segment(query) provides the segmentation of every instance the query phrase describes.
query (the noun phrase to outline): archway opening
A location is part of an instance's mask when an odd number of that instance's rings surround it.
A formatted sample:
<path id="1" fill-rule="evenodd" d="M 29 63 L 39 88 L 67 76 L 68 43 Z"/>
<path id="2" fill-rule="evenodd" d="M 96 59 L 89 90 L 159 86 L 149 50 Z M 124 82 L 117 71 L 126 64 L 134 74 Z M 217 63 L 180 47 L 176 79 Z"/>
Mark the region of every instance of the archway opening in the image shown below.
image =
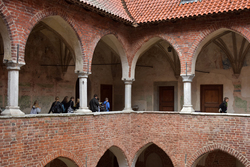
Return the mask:
<path id="1" fill-rule="evenodd" d="M 13 60 L 12 59 L 11 54 L 11 45 L 9 33 L 6 25 L 3 19 L 0 16 L 0 85 L 1 89 L 0 94 L 0 109 L 1 109 L 0 113 L 1 115 L 1 111 L 4 110 L 5 106 L 7 106 L 7 92 L 8 84 L 7 86 L 8 76 L 8 72 L 4 63 L 4 62 Z"/>
<path id="2" fill-rule="evenodd" d="M 59 157 L 57 158 L 56 158 L 51 161 L 47 164 L 46 163 L 45 167 L 78 167 L 78 166 L 75 162 L 70 159 L 63 157 Z"/>
<path id="3" fill-rule="evenodd" d="M 119 167 L 119 166 L 116 156 L 109 150 L 107 150 L 101 158 L 98 163 L 96 167 Z"/>
<path id="4" fill-rule="evenodd" d="M 133 84 L 132 95 L 132 105 L 134 110 L 145 111 L 178 111 L 181 107 L 182 101 L 177 97 L 180 97 L 182 92 L 179 89 L 182 84 L 180 77 L 180 61 L 177 53 L 170 43 L 160 38 L 156 37 L 150 40 L 145 44 L 141 48 L 136 55 L 134 59 L 135 81 Z M 133 71 L 133 64 L 132 69 Z"/>
<path id="5" fill-rule="evenodd" d="M 89 75 L 90 85 L 91 89 L 88 95 L 88 102 L 92 98 L 94 94 L 97 94 L 100 102 L 104 102 L 107 97 L 110 104 L 110 111 L 119 111 L 123 110 L 124 106 L 124 84 L 121 79 L 127 75 L 128 67 L 126 57 L 122 47 L 119 42 L 117 38 L 113 35 L 107 35 L 102 37 L 96 46 L 92 60 L 91 69 L 91 75 Z"/>
<path id="6" fill-rule="evenodd" d="M 247 107 L 250 102 L 249 90 L 249 86 L 250 80 L 248 79 L 248 75 L 250 68 L 250 43 L 241 35 L 233 31 L 226 29 L 221 29 L 208 36 L 206 41 L 201 48 L 199 53 L 197 53 L 197 57 L 195 66 L 195 77 L 192 83 L 193 87 L 193 92 L 192 97 L 193 106 L 196 111 L 218 113 L 219 106 L 222 102 L 224 97 L 228 97 L 229 101 L 227 105 L 227 113 L 246 113 L 250 112 L 249 108 Z"/>
<path id="7" fill-rule="evenodd" d="M 27 41 L 25 48 L 25 59 L 26 65 L 22 67 L 20 71 L 19 100 L 20 109 L 27 114 L 30 113 L 31 108 L 34 101 L 37 100 L 42 110 L 41 113 L 48 113 L 55 96 L 59 96 L 59 100 L 62 101 L 65 96 L 75 96 L 75 82 L 78 77 L 74 72 L 82 69 L 83 65 L 82 60 L 80 43 L 75 32 L 69 24 L 64 19 L 59 16 L 50 16 L 38 22 L 31 32 Z"/>
<path id="8" fill-rule="evenodd" d="M 244 167 L 244 166 L 238 159 L 231 155 L 225 152 L 218 150 L 214 150 L 216 151 L 209 152 L 203 155 L 199 158 L 196 161 L 193 166 L 194 167 L 212 167 L 210 166 L 217 167 Z"/>
<path id="9" fill-rule="evenodd" d="M 149 145 L 146 149 L 141 152 L 135 164 L 135 167 L 153 167 L 151 166 L 163 167 L 167 166 L 169 167 L 173 167 L 173 164 L 171 160 L 167 154 L 160 148 L 154 144 Z"/>

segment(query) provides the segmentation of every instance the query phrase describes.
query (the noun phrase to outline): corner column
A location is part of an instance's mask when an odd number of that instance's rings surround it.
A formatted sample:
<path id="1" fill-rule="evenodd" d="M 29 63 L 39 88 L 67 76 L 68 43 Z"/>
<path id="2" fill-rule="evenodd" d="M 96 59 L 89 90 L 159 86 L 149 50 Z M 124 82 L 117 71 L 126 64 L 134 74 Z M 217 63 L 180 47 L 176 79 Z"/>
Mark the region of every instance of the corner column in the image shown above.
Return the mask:
<path id="1" fill-rule="evenodd" d="M 88 74 L 86 73 L 80 73 L 78 74 L 79 82 L 79 91 L 80 105 L 79 109 L 74 112 L 79 113 L 85 113 L 92 112 L 89 109 L 87 103 L 88 105 L 87 100 L 87 82 Z"/>
<path id="2" fill-rule="evenodd" d="M 181 75 L 182 79 L 183 79 L 184 87 L 184 103 L 183 107 L 181 111 L 181 113 L 192 113 L 194 110 L 192 106 L 191 95 L 192 97 L 191 87 L 191 83 L 194 77 L 194 75 Z"/>
<path id="3" fill-rule="evenodd" d="M 124 80 L 125 86 L 125 107 L 123 111 L 128 112 L 133 111 L 131 105 L 132 97 L 131 99 L 132 95 L 132 86 L 133 80 Z"/>
<path id="4" fill-rule="evenodd" d="M 1 114 L 1 115 L 14 116 L 21 116 L 26 115 L 20 109 L 19 105 L 18 107 L 19 82 L 19 73 L 20 67 L 24 65 L 25 64 L 11 63 L 6 63 L 8 72 L 8 81 L 7 104 L 6 108 Z"/>

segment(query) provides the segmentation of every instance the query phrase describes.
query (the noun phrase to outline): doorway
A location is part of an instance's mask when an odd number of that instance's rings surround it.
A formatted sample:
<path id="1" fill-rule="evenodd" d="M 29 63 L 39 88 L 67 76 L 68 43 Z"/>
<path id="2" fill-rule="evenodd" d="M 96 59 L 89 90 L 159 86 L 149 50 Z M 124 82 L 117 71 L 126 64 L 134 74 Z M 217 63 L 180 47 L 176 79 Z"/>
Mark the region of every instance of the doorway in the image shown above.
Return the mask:
<path id="1" fill-rule="evenodd" d="M 219 106 L 223 99 L 223 85 L 201 85 L 200 88 L 201 92 L 200 90 L 201 104 L 201 111 L 203 112 L 218 113 Z"/>
<path id="2" fill-rule="evenodd" d="M 159 111 L 174 111 L 174 98 L 175 100 L 174 95 L 174 86 L 160 86 L 159 89 Z"/>
<path id="3" fill-rule="evenodd" d="M 113 88 L 112 87 L 114 86 L 110 85 L 103 85 L 102 83 L 101 88 L 101 94 L 100 98 L 101 96 L 100 101 L 103 102 L 104 102 L 106 97 L 108 98 L 110 105 L 110 111 L 112 111 L 112 103 L 113 105 L 112 100 L 112 94 L 113 90 L 112 92 Z"/>

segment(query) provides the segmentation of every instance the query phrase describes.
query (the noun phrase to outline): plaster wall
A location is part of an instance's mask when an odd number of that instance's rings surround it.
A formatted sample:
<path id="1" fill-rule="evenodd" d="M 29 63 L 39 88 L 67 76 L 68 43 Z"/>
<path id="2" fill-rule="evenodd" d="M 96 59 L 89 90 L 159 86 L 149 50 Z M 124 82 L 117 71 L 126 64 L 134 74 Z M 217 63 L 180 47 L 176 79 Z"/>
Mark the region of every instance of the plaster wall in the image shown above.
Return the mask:
<path id="1" fill-rule="evenodd" d="M 112 95 L 113 105 L 112 107 L 114 111 L 119 111 L 123 110 L 124 106 L 124 90 L 125 86 L 122 80 L 122 73 L 121 60 L 115 50 L 108 46 L 105 42 L 101 40 L 98 44 L 95 50 L 92 62 L 92 66 L 91 75 L 89 75 L 90 85 L 91 89 L 90 90 L 90 98 L 93 98 L 93 94 L 97 94 L 100 99 L 101 95 L 101 85 L 112 85 L 113 90 Z"/>
<path id="2" fill-rule="evenodd" d="M 180 110 L 182 105 L 182 100 L 181 100 L 183 92 L 182 86 L 182 82 L 181 77 L 176 78 L 173 70 L 166 56 L 157 46 L 153 46 L 148 50 L 138 59 L 137 66 L 135 70 L 135 81 L 132 86 L 132 106 L 138 105 L 140 111 L 159 111 L 159 103 L 158 105 L 159 99 L 159 93 L 158 86 L 175 86 L 175 100 L 176 105 L 175 110 Z M 148 66 L 146 67 L 141 67 L 140 65 Z"/>
<path id="3" fill-rule="evenodd" d="M 223 85 L 223 97 L 229 97 L 228 110 L 229 113 L 250 113 L 250 94 L 249 87 L 250 79 L 249 75 L 250 67 L 250 52 L 248 52 L 245 59 L 243 63 L 243 67 L 239 76 L 235 75 L 232 67 L 231 63 L 226 55 L 218 46 L 212 43 L 205 48 L 203 50 L 200 54 L 197 59 L 196 66 L 196 71 L 195 76 L 192 83 L 192 102 L 193 106 L 196 111 L 200 111 L 200 85 L 219 84 Z M 232 41 L 229 36 L 223 36 L 222 39 L 227 42 L 228 47 L 231 53 L 233 53 L 232 47 L 233 49 Z M 237 40 L 237 47 L 239 52 L 241 40 Z M 236 39 L 240 39 L 240 35 L 236 35 Z M 220 100 L 223 101 L 223 99 Z"/>

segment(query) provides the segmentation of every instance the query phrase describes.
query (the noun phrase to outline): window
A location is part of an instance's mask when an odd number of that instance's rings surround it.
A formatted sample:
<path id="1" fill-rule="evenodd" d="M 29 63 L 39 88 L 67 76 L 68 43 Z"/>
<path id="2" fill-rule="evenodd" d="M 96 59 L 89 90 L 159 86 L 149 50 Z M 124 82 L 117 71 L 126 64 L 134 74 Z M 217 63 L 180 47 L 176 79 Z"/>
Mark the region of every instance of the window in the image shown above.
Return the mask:
<path id="1" fill-rule="evenodd" d="M 181 0 L 181 4 L 190 3 L 197 2 L 198 1 L 202 1 L 200 0 Z"/>

